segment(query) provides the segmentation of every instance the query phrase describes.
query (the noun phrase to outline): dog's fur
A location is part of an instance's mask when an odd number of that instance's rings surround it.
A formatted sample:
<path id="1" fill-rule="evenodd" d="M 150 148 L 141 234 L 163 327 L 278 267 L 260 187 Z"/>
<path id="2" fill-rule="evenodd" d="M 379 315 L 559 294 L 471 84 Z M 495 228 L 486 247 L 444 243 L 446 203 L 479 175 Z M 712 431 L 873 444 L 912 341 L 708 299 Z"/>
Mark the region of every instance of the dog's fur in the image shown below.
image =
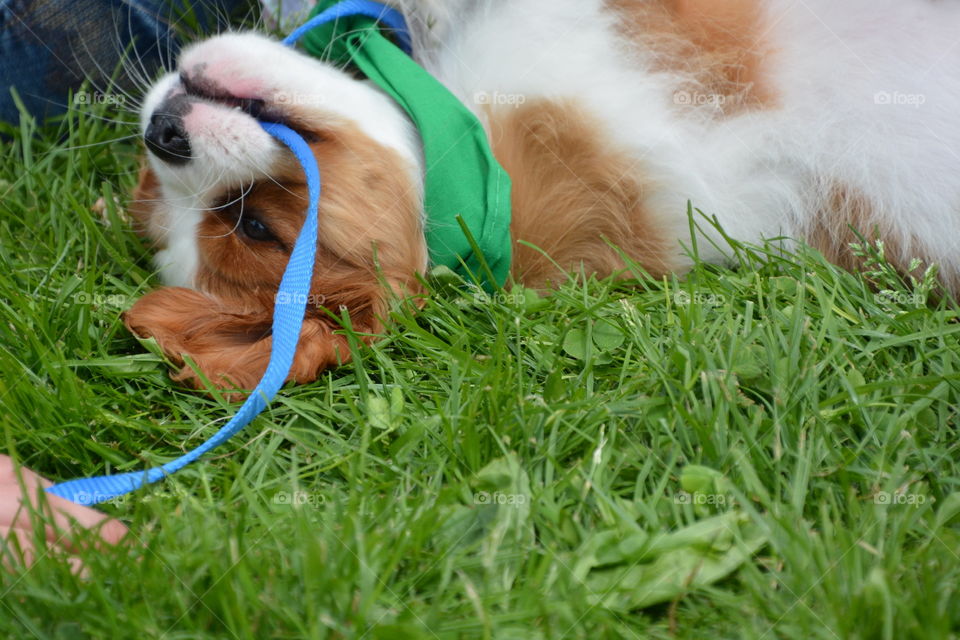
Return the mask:
<path id="1" fill-rule="evenodd" d="M 912 258 L 938 264 L 945 290 L 955 293 L 960 282 L 960 251 L 952 234 L 960 228 L 960 101 L 960 4 L 930 0 L 405 0 L 398 3 L 413 30 L 418 61 L 476 113 L 513 184 L 514 280 L 540 288 L 565 277 L 559 269 L 608 275 L 625 267 L 615 244 L 655 276 L 690 268 L 680 242 L 689 240 L 688 202 L 718 219 L 726 234 L 745 242 L 785 236 L 806 241 L 846 268 L 856 268 L 851 225 L 870 239 L 881 239 L 891 262 L 906 271 Z M 150 155 L 132 206 L 140 228 L 157 246 L 156 263 L 169 287 L 144 296 L 125 316 L 130 329 L 153 337 L 176 360 L 186 353 L 215 385 L 252 388 L 268 361 L 273 297 L 305 209 L 305 188 L 298 165 L 248 114 L 230 106 L 231 98 L 255 98 L 309 138 L 324 175 L 319 247 L 313 294 L 291 379 L 306 382 L 349 355 L 326 309 L 348 309 L 355 329 L 376 334 L 390 293 L 417 293 L 417 274 L 428 268 L 422 221 L 423 161 L 417 133 L 398 105 L 372 85 L 257 34 L 231 32 L 184 50 L 177 71 L 157 81 L 142 109 L 144 129 L 157 111 L 176 107 L 190 136 L 191 160 L 175 167 Z M 250 216 L 266 223 L 275 239 L 258 241 L 243 231 Z M 710 242 L 701 242 L 700 257 L 717 262 L 725 258 Z M 177 377 L 196 383 L 196 374 L 186 366 Z"/>

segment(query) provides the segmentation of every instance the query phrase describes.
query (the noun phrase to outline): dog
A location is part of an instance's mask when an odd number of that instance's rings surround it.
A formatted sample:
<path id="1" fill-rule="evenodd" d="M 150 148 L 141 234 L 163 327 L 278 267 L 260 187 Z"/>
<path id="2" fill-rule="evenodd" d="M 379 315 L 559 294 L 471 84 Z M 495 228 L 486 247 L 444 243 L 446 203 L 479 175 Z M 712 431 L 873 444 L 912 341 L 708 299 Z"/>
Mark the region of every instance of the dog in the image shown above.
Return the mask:
<path id="1" fill-rule="evenodd" d="M 849 246 L 860 238 L 882 242 L 887 260 L 902 272 L 936 263 L 943 289 L 956 294 L 960 280 L 960 253 L 954 236 L 960 229 L 960 4 L 933 0 L 489 0 L 404 0 L 396 3 L 412 30 L 415 59 L 477 116 L 499 162 L 512 179 L 512 281 L 547 288 L 575 272 L 605 276 L 624 272 L 626 256 L 656 278 L 691 268 L 689 203 L 713 217 L 728 236 L 749 243 L 784 237 L 807 243 L 844 268 L 857 269 L 859 257 Z M 127 326 L 139 336 L 152 337 L 181 368 L 173 377 L 190 384 L 245 389 L 254 387 L 268 364 L 273 299 L 306 208 L 306 189 L 299 165 L 255 121 L 265 110 L 307 137 L 323 174 L 318 251 L 309 308 L 289 380 L 304 384 L 350 357 L 334 311 L 347 309 L 354 329 L 367 337 L 380 333 L 391 297 L 418 295 L 421 275 L 430 267 L 424 232 L 424 162 L 419 133 L 393 99 L 361 77 L 255 33 L 224 33 L 183 50 L 176 71 L 157 80 L 144 101 L 140 122 L 150 150 L 130 207 L 139 231 L 156 246 L 155 264 L 166 286 L 144 296 L 124 315 Z M 724 263 L 720 231 L 699 228 L 699 259 Z"/>

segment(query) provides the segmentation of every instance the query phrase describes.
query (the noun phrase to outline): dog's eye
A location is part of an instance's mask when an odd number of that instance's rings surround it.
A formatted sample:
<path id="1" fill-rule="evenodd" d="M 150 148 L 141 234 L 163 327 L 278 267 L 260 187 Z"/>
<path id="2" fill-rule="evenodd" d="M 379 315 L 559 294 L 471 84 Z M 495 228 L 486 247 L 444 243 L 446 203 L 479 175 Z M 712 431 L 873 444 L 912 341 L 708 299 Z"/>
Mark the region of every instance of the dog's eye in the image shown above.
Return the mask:
<path id="1" fill-rule="evenodd" d="M 276 241 L 276 237 L 264 223 L 257 219 L 251 216 L 244 216 L 241 221 L 241 230 L 243 234 L 252 240 L 264 242 L 271 241 Z"/>

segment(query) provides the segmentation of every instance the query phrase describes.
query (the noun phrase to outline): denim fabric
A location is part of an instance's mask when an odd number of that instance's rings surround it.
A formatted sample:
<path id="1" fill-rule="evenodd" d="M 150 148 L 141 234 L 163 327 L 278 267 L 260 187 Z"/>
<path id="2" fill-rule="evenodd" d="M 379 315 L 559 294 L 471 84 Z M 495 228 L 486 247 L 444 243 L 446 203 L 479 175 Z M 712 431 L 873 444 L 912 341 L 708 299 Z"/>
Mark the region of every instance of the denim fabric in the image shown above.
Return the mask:
<path id="1" fill-rule="evenodd" d="M 123 91 L 104 92 L 123 59 L 123 67 L 117 77 L 118 86 L 128 90 L 153 78 L 160 65 L 170 66 L 178 50 L 176 34 L 182 24 L 197 27 L 202 31 L 214 31 L 224 26 L 227 16 L 239 9 L 250 7 L 248 0 L 69 0 L 0 0 L 0 120 L 17 123 L 19 115 L 9 89 L 15 87 L 29 112 L 39 119 L 65 111 L 70 89 L 76 91 L 86 77 L 91 80 L 92 90 L 75 96 L 75 102 L 102 100 L 123 101 Z"/>

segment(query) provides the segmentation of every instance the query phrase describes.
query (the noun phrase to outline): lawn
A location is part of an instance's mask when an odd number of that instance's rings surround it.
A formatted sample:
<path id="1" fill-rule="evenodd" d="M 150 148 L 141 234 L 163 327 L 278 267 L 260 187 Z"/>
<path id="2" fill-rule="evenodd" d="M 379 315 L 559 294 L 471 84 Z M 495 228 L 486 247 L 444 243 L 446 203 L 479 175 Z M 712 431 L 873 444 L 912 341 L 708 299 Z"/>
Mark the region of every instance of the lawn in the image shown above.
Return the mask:
<path id="1" fill-rule="evenodd" d="M 738 269 L 698 264 L 688 279 L 578 280 L 545 297 L 516 288 L 491 297 L 438 275 L 426 281 L 434 293 L 419 314 L 398 303 L 387 337 L 311 385 L 290 388 L 238 438 L 172 479 L 102 507 L 130 525 L 133 543 L 119 550 L 83 550 L 87 573 L 78 577 L 61 558 L 48 554 L 27 571 L 0 574 L 0 638 L 581 638 L 928 639 L 960 637 L 960 443 L 960 325 L 953 305 L 927 301 L 928 283 L 901 283 L 870 248 L 873 282 L 837 269 L 803 247 L 794 253 L 730 244 Z M 171 384 L 164 361 L 126 332 L 119 315 L 138 296 L 159 284 L 146 252 L 123 219 L 140 154 L 133 128 L 103 106 L 68 116 L 59 128 L 8 130 L 0 160 L 0 393 L 3 451 L 53 479 L 145 468 L 170 460 L 214 433 L 237 405 Z"/>

